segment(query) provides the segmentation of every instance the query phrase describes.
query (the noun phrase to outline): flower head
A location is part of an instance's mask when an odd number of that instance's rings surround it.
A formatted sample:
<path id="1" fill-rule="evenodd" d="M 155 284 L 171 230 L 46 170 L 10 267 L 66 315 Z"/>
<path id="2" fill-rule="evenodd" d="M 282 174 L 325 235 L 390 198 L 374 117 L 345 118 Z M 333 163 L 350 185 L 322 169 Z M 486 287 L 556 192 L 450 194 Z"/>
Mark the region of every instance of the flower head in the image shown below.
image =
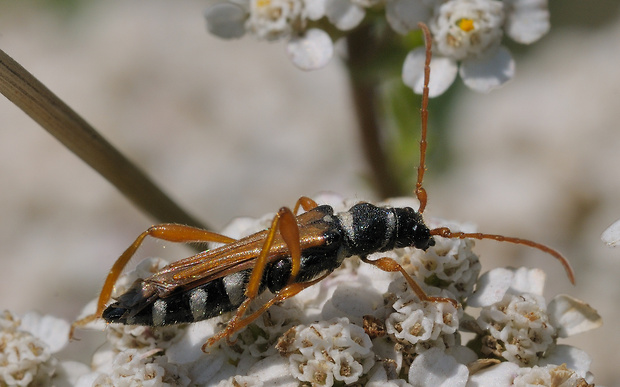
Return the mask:
<path id="1" fill-rule="evenodd" d="M 313 28 L 306 28 L 308 21 L 320 19 L 325 15 L 325 0 L 238 0 L 240 1 L 222 2 L 213 5 L 206 10 L 204 14 L 208 31 L 215 35 L 226 39 L 239 38 L 249 32 L 262 40 L 269 40 L 284 39 L 288 40 L 287 49 L 288 56 L 297 67 L 306 70 L 318 69 L 326 65 L 333 55 L 333 44 L 331 38 L 324 30 Z"/>
<path id="2" fill-rule="evenodd" d="M 303 5 L 300 0 L 250 0 L 249 16 L 246 22 L 246 30 L 255 34 L 258 38 L 269 40 L 276 39 L 282 36 L 290 36 L 292 31 L 292 23 L 300 17 Z"/>
<path id="3" fill-rule="evenodd" d="M 286 39 L 289 57 L 295 65 L 304 70 L 318 69 L 328 63 L 333 54 L 332 36 L 342 36 L 317 21 L 326 21 L 345 34 L 363 23 L 368 9 L 385 9 L 385 18 L 392 29 L 401 34 L 417 29 L 420 22 L 427 23 L 432 31 L 437 53 L 432 64 L 434 75 L 429 85 L 431 97 L 442 94 L 454 81 L 458 73 L 468 87 L 478 91 L 487 92 L 500 86 L 512 78 L 515 72 L 515 63 L 510 53 L 501 43 L 505 34 L 519 43 L 530 44 L 541 38 L 549 29 L 549 14 L 547 8 L 547 0 L 418 0 L 229 0 L 212 5 L 205 13 L 208 30 L 215 35 L 225 38 L 238 38 L 249 32 L 263 40 Z M 419 48 L 408 53 L 403 66 L 402 77 L 405 84 L 411 87 L 419 94 L 422 90 L 425 49 Z"/>
<path id="4" fill-rule="evenodd" d="M 533 294 L 525 293 L 520 295 L 506 294 L 502 300 L 482 310 L 478 322 L 480 327 L 489 333 L 482 338 L 483 353 L 495 354 L 509 361 L 524 365 L 537 364 L 538 357 L 544 355 L 554 344 L 557 336 L 556 331 L 550 322 L 546 310 L 546 305 L 543 297 Z"/>
<path id="5" fill-rule="evenodd" d="M 46 385 L 69 385 L 88 370 L 86 365 L 75 362 L 61 362 L 54 355 L 65 347 L 68 341 L 69 323 L 65 321 L 52 316 L 42 316 L 33 312 L 28 313 L 20 319 L 5 309 L 0 315 L 0 385 L 17 386 Z"/>
<path id="6" fill-rule="evenodd" d="M 374 364 L 374 354 L 371 350 L 372 344 L 370 338 L 361 327 L 351 324 L 348 319 L 342 318 L 326 322 L 313 324 L 307 327 L 303 325 L 291 328 L 283 337 L 278 346 L 282 355 L 289 357 L 291 373 L 300 381 L 329 386 L 338 381 L 350 384 L 358 381 L 361 376 L 367 373 Z"/>
<path id="7" fill-rule="evenodd" d="M 571 363 L 572 356 L 564 348 L 557 350 L 557 339 L 597 328 L 601 325 L 601 319 L 593 308 L 582 302 L 566 295 L 558 295 L 548 305 L 542 296 L 544 274 L 538 269 L 529 270 L 524 268 L 513 270 L 501 268 L 492 270 L 482 277 L 475 295 L 469 301 L 471 306 L 482 306 L 477 322 L 480 329 L 479 338 L 482 348 L 482 352 L 490 357 L 496 357 L 524 366 L 532 366 L 547 362 L 553 357 L 554 364 Z M 565 354 L 559 356 L 560 351 Z M 582 365 L 574 365 L 578 368 Z"/>
<path id="8" fill-rule="evenodd" d="M 451 0 L 436 5 L 429 25 L 436 43 L 437 53 L 431 66 L 434 74 L 429 86 L 431 97 L 442 94 L 454 81 L 458 73 L 467 86 L 477 91 L 488 92 L 500 86 L 512 78 L 515 72 L 515 63 L 510 53 L 501 43 L 504 33 L 519 43 L 529 44 L 541 38 L 549 29 L 548 11 L 546 1 L 513 0 L 509 1 L 487 0 Z M 416 49 L 409 53 L 403 67 L 403 81 L 418 93 L 422 91 L 423 66 L 425 53 L 423 49 Z"/>
<path id="9" fill-rule="evenodd" d="M 429 26 L 434 36 L 438 53 L 458 61 L 473 57 L 479 57 L 489 50 L 498 46 L 503 35 L 502 26 L 505 18 L 503 3 L 496 0 L 451 0 L 439 6 L 435 16 Z"/>

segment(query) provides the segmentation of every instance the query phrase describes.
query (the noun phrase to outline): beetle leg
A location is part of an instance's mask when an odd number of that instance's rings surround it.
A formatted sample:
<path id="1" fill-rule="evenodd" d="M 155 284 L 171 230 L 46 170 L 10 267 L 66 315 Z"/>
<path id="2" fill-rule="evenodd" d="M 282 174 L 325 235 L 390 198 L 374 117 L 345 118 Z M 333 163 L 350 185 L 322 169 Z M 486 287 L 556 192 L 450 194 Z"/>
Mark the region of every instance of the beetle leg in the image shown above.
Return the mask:
<path id="1" fill-rule="evenodd" d="M 402 266 L 393 259 L 388 257 L 380 258 L 376 260 L 370 260 L 366 257 L 360 257 L 363 262 L 371 264 L 386 272 L 400 272 L 404 277 L 413 291 L 421 301 L 438 302 L 448 302 L 454 305 L 454 307 L 458 309 L 459 303 L 453 299 L 445 297 L 441 297 L 429 296 L 415 281 L 405 270 Z"/>
<path id="2" fill-rule="evenodd" d="M 306 211 L 308 211 L 317 207 L 318 205 L 314 200 L 309 198 L 305 196 L 301 196 L 298 200 L 295 205 L 293 210 L 293 214 L 297 214 L 300 207 L 300 206 Z"/>
<path id="3" fill-rule="evenodd" d="M 287 236 L 293 238 L 293 251 L 297 246 L 297 250 L 300 250 L 299 241 L 299 233 L 295 217 L 289 208 L 283 206 L 274 217 L 273 219 L 260 254 L 257 258 L 249 280 L 245 290 L 245 296 L 249 299 L 255 299 L 259 292 L 259 289 L 268 260 L 268 256 L 277 232 L 281 227 L 281 221 L 286 224 L 285 228 L 287 232 L 282 235 L 288 245 L 290 241 L 286 239 Z"/>
<path id="4" fill-rule="evenodd" d="M 271 224 L 260 254 L 257 258 L 249 280 L 245 289 L 245 299 L 237 309 L 235 315 L 227 324 L 226 328 L 207 341 L 207 343 L 202 347 L 203 351 L 209 346 L 224 337 L 228 338 L 231 334 L 239 329 L 237 325 L 239 321 L 244 321 L 243 317 L 248 306 L 258 295 L 264 272 L 267 262 L 268 255 L 274 240 L 279 223 L 282 217 L 292 216 L 294 222 L 294 216 L 289 208 L 282 207 L 274 217 Z"/>
<path id="5" fill-rule="evenodd" d="M 161 224 L 152 227 L 140 234 L 136 239 L 117 260 L 111 269 L 105 281 L 98 299 L 96 312 L 72 323 L 70 331 L 70 338 L 72 338 L 76 327 L 81 327 L 98 318 L 101 317 L 106 304 L 109 301 L 114 285 L 122 273 L 124 268 L 147 236 L 166 241 L 183 243 L 202 242 L 232 243 L 236 240 L 223 235 L 197 228 L 189 226 L 177 224 Z"/>
<path id="6" fill-rule="evenodd" d="M 246 300 L 239 307 L 235 315 L 228 323 L 226 328 L 208 341 L 203 348 L 203 350 L 225 336 L 228 340 L 229 336 L 248 324 L 255 319 L 277 300 L 284 300 L 296 294 L 304 288 L 317 282 L 312 280 L 308 285 L 295 283 L 301 267 L 301 251 L 299 229 L 294 212 L 283 206 L 274 217 L 260 254 L 257 258 L 245 291 Z M 288 285 L 277 293 L 279 294 L 267 303 L 260 309 L 260 313 L 255 312 L 244 319 L 244 315 L 249 305 L 258 295 L 260 287 L 268 260 L 268 256 L 278 230 L 290 252 L 292 265 Z M 301 205 L 306 211 L 317 206 L 313 200 L 302 196 L 295 205 L 295 212 Z"/>
<path id="7" fill-rule="evenodd" d="M 201 349 L 207 353 L 207 349 L 221 339 L 226 338 L 230 342 L 230 336 L 246 326 L 260 316 L 273 305 L 279 302 L 281 302 L 296 295 L 303 290 L 321 281 L 331 273 L 326 273 L 326 274 L 318 278 L 308 282 L 290 284 L 281 289 L 274 297 L 265 303 L 257 310 L 245 317 L 242 316 L 251 301 L 250 299 L 244 300 L 243 313 L 238 310 L 236 315 L 233 317 L 224 330 L 219 332 L 215 335 L 208 339 Z"/>

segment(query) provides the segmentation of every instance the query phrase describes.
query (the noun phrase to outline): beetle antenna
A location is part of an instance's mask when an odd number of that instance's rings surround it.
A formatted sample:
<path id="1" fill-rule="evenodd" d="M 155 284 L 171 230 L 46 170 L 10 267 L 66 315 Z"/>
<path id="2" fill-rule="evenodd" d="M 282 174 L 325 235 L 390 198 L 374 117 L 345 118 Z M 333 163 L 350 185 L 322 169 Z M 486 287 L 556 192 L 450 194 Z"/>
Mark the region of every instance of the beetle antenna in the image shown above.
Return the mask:
<path id="1" fill-rule="evenodd" d="M 432 53 L 432 38 L 429 28 L 423 23 L 419 23 L 425 39 L 426 54 L 424 68 L 424 80 L 422 94 L 422 104 L 420 112 L 421 120 L 420 159 L 415 190 L 415 194 L 419 202 L 419 206 L 418 213 L 422 213 L 426 207 L 428 199 L 426 191 L 422 186 L 424 174 L 426 170 L 426 164 L 428 113 L 430 70 L 430 65 Z M 431 235 L 435 235 L 447 238 L 458 239 L 462 239 L 471 238 L 480 240 L 485 239 L 489 239 L 523 245 L 535 248 L 552 256 L 558 260 L 564 268 L 571 283 L 575 284 L 574 272 L 570 264 L 566 258 L 557 251 L 549 247 L 530 240 L 493 234 L 453 232 L 444 226 L 430 230 Z"/>
<path id="2" fill-rule="evenodd" d="M 422 95 L 422 105 L 420 110 L 421 120 L 420 158 L 418 169 L 417 180 L 415 190 L 415 194 L 419 202 L 419 207 L 418 212 L 422 213 L 426 206 L 428 198 L 426 191 L 422 186 L 423 179 L 426 168 L 426 157 L 427 143 L 426 139 L 427 135 L 428 110 L 429 94 L 430 66 L 432 51 L 431 53 L 432 44 L 432 39 L 430 31 L 426 24 L 420 22 L 419 26 L 423 32 L 425 41 L 426 51 L 426 55 L 424 69 L 424 81 Z"/>
<path id="3" fill-rule="evenodd" d="M 451 232 L 447 227 L 440 227 L 430 230 L 431 235 L 435 235 L 447 238 L 458 239 L 472 238 L 480 240 L 485 239 L 491 239 L 502 242 L 506 242 L 529 246 L 537 249 L 551 255 L 561 263 L 565 270 L 569 279 L 574 286 L 575 282 L 574 272 L 568 260 L 561 254 L 557 251 L 549 247 L 530 240 L 512 237 L 507 237 L 502 235 L 478 233 Z"/>

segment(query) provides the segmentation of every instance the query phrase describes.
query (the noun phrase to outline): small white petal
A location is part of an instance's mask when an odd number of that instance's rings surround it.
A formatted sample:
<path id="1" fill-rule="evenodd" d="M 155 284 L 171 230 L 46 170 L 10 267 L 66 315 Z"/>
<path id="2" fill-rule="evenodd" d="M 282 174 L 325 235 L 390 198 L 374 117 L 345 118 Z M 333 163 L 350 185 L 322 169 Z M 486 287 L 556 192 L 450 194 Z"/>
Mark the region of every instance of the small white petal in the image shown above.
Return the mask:
<path id="1" fill-rule="evenodd" d="M 471 376 L 466 387 L 506 386 L 513 386 L 512 382 L 520 367 L 516 364 L 508 362 L 504 362 L 497 365 L 486 368 Z"/>
<path id="2" fill-rule="evenodd" d="M 530 293 L 540 295 L 544 294 L 543 293 L 546 276 L 543 270 L 535 268 L 531 269 L 523 267 L 515 270 L 510 290 L 514 293 Z"/>
<path id="3" fill-rule="evenodd" d="M 241 38 L 245 33 L 245 24 L 248 14 L 241 6 L 231 3 L 219 3 L 208 8 L 204 13 L 208 31 L 214 35 L 226 39 Z"/>
<path id="4" fill-rule="evenodd" d="M 306 17 L 311 20 L 318 20 L 324 16 L 325 16 L 326 0 L 305 0 L 304 3 L 304 7 L 303 11 L 305 16 Z"/>
<path id="5" fill-rule="evenodd" d="M 480 92 L 488 92 L 502 85 L 506 82 L 514 77 L 515 71 L 515 63 L 509 51 L 504 46 L 500 46 L 486 55 L 479 58 L 470 58 L 462 62 L 460 69 L 460 74 L 463 81 L 468 87 Z"/>
<path id="6" fill-rule="evenodd" d="M 386 5 L 386 17 L 393 30 L 401 34 L 407 34 L 408 32 L 419 28 L 418 23 L 428 20 L 430 17 L 430 9 L 424 4 L 423 0 L 389 0 Z"/>
<path id="7" fill-rule="evenodd" d="M 577 372 L 581 377 L 585 377 L 590 367 L 592 360 L 590 356 L 584 351 L 578 348 L 568 345 L 557 345 L 552 351 L 539 361 L 539 366 L 544 366 L 550 364 L 557 365 L 566 364 L 567 368 L 571 369 Z"/>
<path id="8" fill-rule="evenodd" d="M 45 342 L 49 348 L 51 353 L 55 353 L 61 350 L 68 342 L 70 324 L 65 320 L 48 315 L 42 316 L 35 312 L 29 312 L 21 318 L 21 329 L 28 332 Z"/>
<path id="9" fill-rule="evenodd" d="M 377 367 L 375 371 L 370 377 L 366 384 L 367 387 L 381 387 L 385 386 L 388 382 L 387 371 L 386 373 L 385 367 Z"/>
<path id="10" fill-rule="evenodd" d="M 595 309 L 586 303 L 567 295 L 558 295 L 550 302 L 547 308 L 552 324 L 557 329 L 559 337 L 567 337 L 593 329 L 600 327 L 602 324 L 602 319 Z"/>
<path id="11" fill-rule="evenodd" d="M 454 81 L 458 71 L 458 67 L 455 61 L 447 57 L 435 56 L 431 62 L 431 73 L 429 85 L 429 97 L 435 97 L 443 94 Z M 405 84 L 413 89 L 415 93 L 422 95 L 424 79 L 425 49 L 422 47 L 409 52 L 403 65 L 402 77 Z"/>
<path id="12" fill-rule="evenodd" d="M 462 364 L 466 365 L 475 361 L 478 359 L 478 355 L 471 349 L 465 346 L 458 345 L 450 349 L 450 355 L 454 357 L 456 361 Z"/>
<path id="13" fill-rule="evenodd" d="M 278 354 L 266 358 L 259 361 L 252 366 L 247 373 L 248 376 L 253 375 L 258 377 L 258 379 L 266 385 L 289 386 L 299 386 L 299 381 L 294 378 L 290 370 L 290 364 L 287 358 Z"/>
<path id="14" fill-rule="evenodd" d="M 85 374 L 80 376 L 74 384 L 74 387 L 91 387 L 95 385 L 95 381 L 100 377 L 104 375 L 98 372 L 93 372 L 91 373 Z"/>
<path id="15" fill-rule="evenodd" d="M 188 363 L 193 362 L 205 356 L 205 352 L 202 352 L 201 348 L 208 338 L 214 335 L 216 331 L 216 327 L 219 320 L 213 319 L 201 321 L 189 325 L 185 333 L 180 340 L 172 344 L 167 350 L 166 354 L 170 361 L 181 363 Z"/>
<path id="16" fill-rule="evenodd" d="M 57 365 L 54 377 L 57 381 L 65 380 L 69 383 L 66 385 L 76 386 L 77 381 L 83 376 L 90 374 L 91 370 L 89 366 L 83 363 L 75 361 L 62 361 Z M 63 385 L 57 382 L 56 386 Z"/>
<path id="17" fill-rule="evenodd" d="M 291 38 L 286 48 L 290 60 L 299 68 L 303 70 L 316 70 L 326 65 L 333 55 L 333 44 L 328 34 L 324 31 L 320 29 L 309 29 L 303 36 Z"/>
<path id="18" fill-rule="evenodd" d="M 372 314 L 379 306 L 383 306 L 383 296 L 376 291 L 372 286 L 363 286 L 358 283 L 340 283 L 337 287 L 331 298 L 327 301 L 322 310 L 322 319 L 327 320 L 338 317 L 348 317 L 350 321 L 361 324 L 363 320 L 364 315 Z"/>
<path id="19" fill-rule="evenodd" d="M 479 278 L 476 292 L 468 298 L 467 303 L 468 306 L 477 307 L 482 307 L 491 305 L 502 300 L 504 296 L 510 287 L 514 276 L 514 271 L 504 268 L 497 268 L 483 274 Z"/>
<path id="20" fill-rule="evenodd" d="M 505 0 L 508 9 L 505 29 L 507 34 L 516 41 L 523 44 L 530 44 L 538 40 L 548 32 L 550 28 L 549 15 L 547 0 Z"/>
<path id="21" fill-rule="evenodd" d="M 365 15 L 365 10 L 357 4 L 355 4 L 348 0 L 326 0 L 326 15 L 331 23 L 335 25 L 339 29 L 345 31 L 355 28 L 363 19 Z"/>
<path id="22" fill-rule="evenodd" d="M 454 357 L 446 354 L 439 348 L 432 348 L 423 352 L 417 356 L 411 365 L 409 372 L 409 382 L 415 386 L 424 386 L 433 387 L 448 386 L 452 387 L 465 386 L 469 375 L 468 368 L 464 365 L 458 363 Z"/>
<path id="23" fill-rule="evenodd" d="M 604 243 L 611 247 L 616 247 L 620 245 L 620 219 L 608 227 L 602 234 L 601 239 Z"/>

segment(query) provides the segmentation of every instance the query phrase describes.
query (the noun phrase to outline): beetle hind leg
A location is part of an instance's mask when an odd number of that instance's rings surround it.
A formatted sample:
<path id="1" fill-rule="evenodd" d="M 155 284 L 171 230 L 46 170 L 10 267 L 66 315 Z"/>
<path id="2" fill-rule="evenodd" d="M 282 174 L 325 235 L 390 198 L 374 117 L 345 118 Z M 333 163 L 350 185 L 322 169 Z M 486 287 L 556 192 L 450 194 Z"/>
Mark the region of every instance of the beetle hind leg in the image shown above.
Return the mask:
<path id="1" fill-rule="evenodd" d="M 231 336 L 257 319 L 273 305 L 277 303 L 282 302 L 296 295 L 303 290 L 321 281 L 331 273 L 328 273 L 320 277 L 311 281 L 302 283 L 294 283 L 286 286 L 282 289 L 272 298 L 266 302 L 258 309 L 249 315 L 244 317 L 245 312 L 252 300 L 248 299 L 243 304 L 238 310 L 234 317 L 229 321 L 225 329 L 208 339 L 202 348 L 203 352 L 207 352 L 209 347 L 225 337 L 229 345 L 235 342 L 231 340 Z"/>
<path id="2" fill-rule="evenodd" d="M 116 261 L 108 274 L 101 291 L 98 299 L 95 313 L 87 316 L 72 323 L 69 335 L 71 340 L 74 336 L 74 332 L 76 328 L 83 327 L 89 323 L 101 317 L 107 303 L 110 299 L 114 286 L 126 266 L 147 236 L 157 239 L 173 242 L 184 243 L 209 242 L 230 243 L 236 240 L 219 234 L 198 228 L 177 224 L 161 224 L 152 227 L 140 234 L 136 239 L 123 253 Z"/>
<path id="3" fill-rule="evenodd" d="M 207 348 L 225 337 L 230 345 L 231 343 L 230 337 L 236 332 L 248 325 L 274 304 L 292 297 L 304 289 L 322 280 L 325 276 L 307 283 L 297 283 L 297 277 L 301 269 L 301 252 L 299 228 L 295 215 L 301 206 L 306 212 L 318 206 L 311 198 L 301 197 L 296 203 L 292 212 L 287 206 L 280 209 L 273 219 L 261 251 L 256 261 L 245 289 L 245 299 L 238 309 L 234 316 L 228 323 L 225 329 L 212 337 L 201 348 L 206 352 Z M 278 230 L 287 247 L 291 258 L 291 270 L 287 285 L 283 288 L 270 300 L 261 306 L 258 310 L 247 316 L 244 315 L 251 302 L 257 298 L 268 261 L 268 256 Z"/>

